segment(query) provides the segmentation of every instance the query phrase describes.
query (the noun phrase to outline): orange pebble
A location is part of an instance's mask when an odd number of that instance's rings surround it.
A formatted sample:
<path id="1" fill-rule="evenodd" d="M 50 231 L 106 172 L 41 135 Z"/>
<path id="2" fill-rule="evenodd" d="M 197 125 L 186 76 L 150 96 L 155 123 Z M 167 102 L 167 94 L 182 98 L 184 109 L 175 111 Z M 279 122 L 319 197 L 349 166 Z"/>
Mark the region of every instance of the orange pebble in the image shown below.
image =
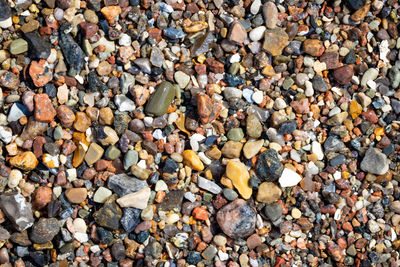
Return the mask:
<path id="1" fill-rule="evenodd" d="M 193 211 L 192 213 L 194 217 L 198 220 L 207 220 L 208 218 L 208 216 L 206 210 L 204 210 L 204 209 L 200 207 L 196 207 Z"/>

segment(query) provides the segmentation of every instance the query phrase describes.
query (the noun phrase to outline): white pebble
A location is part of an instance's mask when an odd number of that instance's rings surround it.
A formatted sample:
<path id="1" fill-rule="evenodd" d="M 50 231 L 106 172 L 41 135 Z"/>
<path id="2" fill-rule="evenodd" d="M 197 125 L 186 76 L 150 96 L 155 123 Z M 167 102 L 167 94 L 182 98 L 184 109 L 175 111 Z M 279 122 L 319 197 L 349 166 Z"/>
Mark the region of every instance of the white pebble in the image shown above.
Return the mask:
<path id="1" fill-rule="evenodd" d="M 129 35 L 125 34 L 121 34 L 119 41 L 119 45 L 124 46 L 130 46 L 132 42 L 131 39 L 131 37 Z"/>
<path id="2" fill-rule="evenodd" d="M 239 54 L 240 53 L 235 53 L 237 54 L 233 54 L 230 58 L 230 63 L 233 63 L 240 62 L 240 58 L 241 58 Z"/>
<path id="3" fill-rule="evenodd" d="M 266 27 L 264 26 L 259 26 L 250 31 L 249 36 L 250 39 L 255 42 L 260 40 L 264 37 L 264 33 L 266 29 Z"/>
<path id="4" fill-rule="evenodd" d="M 290 169 L 286 168 L 285 168 L 280 178 L 279 177 L 279 182 L 282 188 L 283 187 L 291 187 L 297 185 L 302 179 L 302 177 L 298 174 Z"/>
<path id="5" fill-rule="evenodd" d="M 316 155 L 318 160 L 322 160 L 324 157 L 324 155 L 321 144 L 319 142 L 315 141 L 313 141 L 312 144 L 311 148 L 311 152 L 315 154 Z"/>
<path id="6" fill-rule="evenodd" d="M 210 165 L 212 163 L 211 159 L 210 159 L 206 156 L 204 152 L 199 152 L 198 155 L 202 162 L 206 165 Z"/>
<path id="7" fill-rule="evenodd" d="M 87 234 L 85 233 L 76 232 L 74 235 L 74 238 L 81 243 L 89 242 L 88 241 L 89 239 Z"/>
<path id="8" fill-rule="evenodd" d="M 155 190 L 156 192 L 161 191 L 167 191 L 168 189 L 168 187 L 166 183 L 162 180 L 158 180 L 155 186 Z"/>
<path id="9" fill-rule="evenodd" d="M 85 221 L 81 218 L 77 218 L 73 221 L 73 225 L 76 232 L 85 233 L 86 233 L 87 227 Z"/>
<path id="10" fill-rule="evenodd" d="M 252 97 L 253 101 L 258 104 L 262 103 L 263 99 L 263 93 L 262 91 L 258 91 L 256 92 L 252 95 Z"/>
<path id="11" fill-rule="evenodd" d="M 16 169 L 12 169 L 10 173 L 8 179 L 8 187 L 12 188 L 17 187 L 20 181 L 23 177 L 22 172 Z"/>

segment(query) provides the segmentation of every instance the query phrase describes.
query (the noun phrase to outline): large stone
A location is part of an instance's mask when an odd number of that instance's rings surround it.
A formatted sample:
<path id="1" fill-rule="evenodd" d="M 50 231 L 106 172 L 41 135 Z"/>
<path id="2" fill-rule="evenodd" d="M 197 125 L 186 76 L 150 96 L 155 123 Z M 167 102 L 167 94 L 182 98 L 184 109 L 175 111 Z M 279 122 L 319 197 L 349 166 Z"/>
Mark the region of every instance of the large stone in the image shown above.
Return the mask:
<path id="1" fill-rule="evenodd" d="M 39 162 L 38 161 L 35 155 L 30 151 L 26 151 L 24 152 L 11 158 L 9 162 L 10 162 L 10 165 L 26 171 L 29 171 L 35 169 Z"/>
<path id="2" fill-rule="evenodd" d="M 242 199 L 238 199 L 225 206 L 219 210 L 216 216 L 217 221 L 223 232 L 230 237 L 236 239 L 246 237 L 252 234 L 255 230 L 256 216 L 257 214 L 255 210 Z"/>
<path id="3" fill-rule="evenodd" d="M 266 203 L 272 203 L 278 200 L 279 200 L 280 197 L 282 193 L 282 191 L 279 187 L 279 186 L 272 182 L 265 182 L 261 184 L 260 185 L 258 189 L 257 198 L 258 203 L 259 202 Z"/>
<path id="4" fill-rule="evenodd" d="M 283 49 L 287 46 L 289 39 L 289 37 L 285 31 L 281 28 L 278 28 L 274 29 L 267 29 L 265 32 L 264 40 L 263 49 L 273 56 L 277 56 L 282 54 Z"/>
<path id="5" fill-rule="evenodd" d="M 228 35 L 228 40 L 238 44 L 243 44 L 243 43 L 247 38 L 247 33 L 245 29 L 242 24 L 238 21 L 232 23 L 230 29 L 230 31 Z"/>
<path id="6" fill-rule="evenodd" d="M 378 175 L 382 175 L 386 173 L 388 171 L 389 167 L 389 160 L 388 160 L 386 155 L 381 152 L 376 148 L 370 147 L 367 151 L 361 163 L 360 167 L 363 171 Z"/>
<path id="7" fill-rule="evenodd" d="M 260 140 L 246 142 L 246 143 L 243 148 L 243 152 L 244 156 L 248 159 L 250 159 L 256 155 L 257 155 L 263 146 L 264 142 L 264 139 L 260 139 Z"/>
<path id="8" fill-rule="evenodd" d="M 278 155 L 276 151 L 272 149 L 270 149 L 263 152 L 259 155 L 258 160 L 256 166 L 256 170 L 260 177 L 266 180 L 267 181 L 276 181 L 281 175 L 283 171 L 283 166 L 281 162 L 278 157 Z"/>
<path id="9" fill-rule="evenodd" d="M 146 112 L 154 115 L 155 116 L 159 116 L 164 115 L 170 105 L 175 97 L 175 90 L 174 86 L 170 83 L 166 81 L 163 82 L 157 86 L 155 93 L 154 93 L 146 106 L 145 110 Z"/>
<path id="10" fill-rule="evenodd" d="M 233 159 L 234 158 L 239 158 L 243 145 L 241 142 L 227 141 L 229 142 L 226 142 L 221 151 L 222 153 L 225 157 Z"/>
<path id="11" fill-rule="evenodd" d="M 38 222 L 33 226 L 32 232 L 30 236 L 30 238 L 34 243 L 39 244 L 43 244 L 50 241 L 57 235 L 60 230 L 60 227 L 57 219 L 55 218 L 40 218 Z"/>
<path id="12" fill-rule="evenodd" d="M 192 150 L 185 150 L 182 154 L 184 164 L 195 170 L 200 171 L 204 170 L 204 166 L 198 155 Z"/>
<path id="13" fill-rule="evenodd" d="M 197 99 L 197 111 L 200 118 L 201 123 L 205 124 L 209 123 L 218 118 L 220 114 L 222 109 L 221 105 L 215 104 L 213 100 L 207 95 L 206 94 L 202 92 L 198 94 Z"/>
<path id="14" fill-rule="evenodd" d="M 70 188 L 66 190 L 65 195 L 70 202 L 74 204 L 79 204 L 83 202 L 86 199 L 87 195 L 87 189 L 85 188 Z"/>
<path id="15" fill-rule="evenodd" d="M 83 67 L 84 63 L 85 54 L 80 45 L 76 43 L 74 39 L 65 29 L 72 25 L 69 23 L 64 23 L 60 28 L 60 36 L 59 40 L 60 40 L 59 44 L 63 53 L 65 59 L 69 66 L 68 75 L 73 77 L 80 73 Z"/>
<path id="16" fill-rule="evenodd" d="M 126 207 L 131 207 L 143 210 L 143 209 L 147 207 L 147 205 L 151 192 L 150 188 L 146 187 L 136 192 L 128 194 L 118 199 L 117 198 L 117 202 L 120 206 L 121 207 L 125 208 Z"/>
<path id="17" fill-rule="evenodd" d="M 146 181 L 141 180 L 134 177 L 129 176 L 126 174 L 117 174 L 119 175 L 114 175 L 109 178 L 108 187 L 120 196 L 124 196 L 124 195 L 138 191 L 146 187 L 147 185 Z"/>
<path id="18" fill-rule="evenodd" d="M 13 192 L 11 193 L 5 193 L 0 196 L 0 207 L 3 212 L 12 223 L 12 224 L 17 230 L 21 232 L 27 229 L 33 225 L 34 221 L 31 205 L 29 202 L 26 202 L 24 197 L 19 193 Z"/>
<path id="19" fill-rule="evenodd" d="M 34 96 L 35 106 L 35 118 L 37 121 L 44 122 L 52 122 L 57 114 L 57 113 L 48 95 L 46 94 L 37 94 Z"/>
<path id="20" fill-rule="evenodd" d="M 282 173 L 281 177 L 279 179 L 280 186 L 283 188 L 286 187 L 291 187 L 297 185 L 302 179 L 302 177 L 294 171 L 290 169 L 286 168 L 285 168 Z"/>
<path id="21" fill-rule="evenodd" d="M 304 52 L 312 56 L 319 57 L 322 55 L 325 49 L 323 45 L 322 41 L 315 39 L 306 39 L 303 43 L 303 48 Z"/>
<path id="22" fill-rule="evenodd" d="M 117 205 L 115 201 L 117 197 L 116 195 L 113 195 L 110 199 L 106 201 L 106 202 L 98 211 L 94 212 L 93 217 L 97 224 L 103 227 L 110 229 L 115 230 L 119 229 L 120 225 L 120 220 L 122 216 L 122 212 L 121 208 Z"/>
<path id="23" fill-rule="evenodd" d="M 241 196 L 245 199 L 249 199 L 251 197 L 252 193 L 252 188 L 249 184 L 250 176 L 246 166 L 242 163 L 238 161 L 232 161 L 232 160 L 228 162 L 226 169 L 226 173 L 227 177 L 231 180 L 234 186 L 238 191 Z"/>
<path id="24" fill-rule="evenodd" d="M 185 192 L 180 190 L 174 190 L 176 191 L 171 191 L 168 193 L 166 195 L 163 202 L 162 203 L 158 205 L 158 210 L 167 211 L 175 210 L 179 212 L 181 209 L 183 199 L 184 195 Z"/>
<path id="25" fill-rule="evenodd" d="M 100 160 L 103 154 L 104 154 L 104 150 L 102 147 L 95 143 L 91 143 L 87 152 L 84 158 L 86 162 L 89 166 L 95 163 L 99 160 Z"/>
<path id="26" fill-rule="evenodd" d="M 275 4 L 271 1 L 267 2 L 266 2 L 263 7 L 263 13 L 266 27 L 270 29 L 271 29 L 275 28 L 278 21 L 278 10 Z"/>
<path id="27" fill-rule="evenodd" d="M 42 39 L 37 31 L 33 32 L 25 33 L 25 36 L 28 42 L 29 46 L 30 56 L 35 57 L 33 58 L 47 59 L 50 55 L 51 51 L 51 47 L 50 43 L 47 42 Z"/>

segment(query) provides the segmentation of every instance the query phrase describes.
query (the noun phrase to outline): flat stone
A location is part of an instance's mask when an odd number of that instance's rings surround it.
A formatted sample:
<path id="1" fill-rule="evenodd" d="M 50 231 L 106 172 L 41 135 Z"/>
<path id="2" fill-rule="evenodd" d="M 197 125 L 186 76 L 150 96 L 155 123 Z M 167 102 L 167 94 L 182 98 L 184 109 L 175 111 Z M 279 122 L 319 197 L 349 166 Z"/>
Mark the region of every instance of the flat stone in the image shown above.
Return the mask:
<path id="1" fill-rule="evenodd" d="M 285 31 L 281 28 L 277 28 L 275 29 L 267 29 L 265 32 L 263 48 L 264 50 L 273 56 L 277 56 L 281 55 L 284 48 L 288 45 L 289 37 Z"/>
<path id="2" fill-rule="evenodd" d="M 141 180 L 134 177 L 129 176 L 126 174 L 117 174 L 119 175 L 114 175 L 109 178 L 108 183 L 108 188 L 112 190 L 120 196 L 124 196 L 124 195 L 138 191 L 146 187 L 147 185 L 146 181 Z"/>
<path id="3" fill-rule="evenodd" d="M 389 160 L 388 160 L 386 155 L 381 152 L 376 148 L 370 147 L 367 151 L 361 163 L 360 167 L 363 171 L 378 175 L 382 175 L 386 173 L 388 171 L 389 167 Z"/>
<path id="4" fill-rule="evenodd" d="M 102 158 L 103 153 L 104 155 L 104 150 L 102 147 L 95 143 L 91 143 L 86 153 L 84 158 L 88 166 L 92 165 Z"/>
<path id="5" fill-rule="evenodd" d="M 20 39 L 13 40 L 10 45 L 9 50 L 11 54 L 16 55 L 21 54 L 27 51 L 28 51 L 28 44 L 25 40 L 20 38 Z"/>
<path id="6" fill-rule="evenodd" d="M 116 200 L 119 205 L 124 208 L 127 207 L 131 207 L 143 210 L 143 209 L 147 207 L 147 204 L 150 197 L 151 192 L 150 188 L 146 187 L 136 192 L 125 195 L 122 197 Z"/>
<path id="7" fill-rule="evenodd" d="M 281 194 L 282 196 L 282 191 L 279 187 L 279 186 L 272 182 L 265 182 L 261 184 L 260 185 L 258 189 L 257 198 L 256 196 L 257 201 L 264 203 L 268 203 L 269 204 L 274 202 L 280 199 Z"/>
<path id="8" fill-rule="evenodd" d="M 175 190 L 168 193 L 167 193 L 162 203 L 158 205 L 158 210 L 164 211 L 177 210 L 178 212 L 181 210 L 182 204 L 183 199 L 185 192 L 181 190 Z"/>
<path id="9" fill-rule="evenodd" d="M 226 168 L 226 173 L 227 177 L 231 180 L 234 186 L 238 191 L 241 196 L 245 199 L 249 199 L 251 197 L 252 193 L 252 188 L 249 184 L 250 176 L 246 166 L 242 163 L 237 161 L 229 161 Z"/>
<path id="10" fill-rule="evenodd" d="M 25 198 L 19 193 L 14 192 L 10 193 L 3 193 L 0 197 L 0 207 L 7 218 L 11 221 L 14 228 L 21 232 L 22 232 L 29 228 L 33 225 L 34 221 L 31 204 L 25 201 Z"/>
<path id="11" fill-rule="evenodd" d="M 93 201 L 97 203 L 105 203 L 108 198 L 112 195 L 112 191 L 104 187 L 99 187 L 98 189 L 93 196 Z"/>
<path id="12" fill-rule="evenodd" d="M 282 188 L 283 187 L 291 187 L 297 185 L 302 179 L 302 177 L 291 169 L 285 168 L 282 173 L 281 177 L 279 178 L 279 182 Z"/>
<path id="13" fill-rule="evenodd" d="M 231 24 L 230 31 L 228 35 L 228 40 L 234 42 L 238 44 L 243 44 L 243 43 L 247 38 L 247 33 L 245 29 L 241 23 L 237 21 Z"/>
<path id="14" fill-rule="evenodd" d="M 60 230 L 60 227 L 57 219 L 55 218 L 40 218 L 38 222 L 34 225 L 31 233 L 30 238 L 33 242 L 39 244 L 43 244 L 50 241 L 57 235 Z"/>
<path id="15" fill-rule="evenodd" d="M 65 195 L 69 201 L 70 202 L 74 204 L 79 204 L 86 200 L 87 194 L 87 189 L 85 188 L 70 188 L 66 190 Z"/>

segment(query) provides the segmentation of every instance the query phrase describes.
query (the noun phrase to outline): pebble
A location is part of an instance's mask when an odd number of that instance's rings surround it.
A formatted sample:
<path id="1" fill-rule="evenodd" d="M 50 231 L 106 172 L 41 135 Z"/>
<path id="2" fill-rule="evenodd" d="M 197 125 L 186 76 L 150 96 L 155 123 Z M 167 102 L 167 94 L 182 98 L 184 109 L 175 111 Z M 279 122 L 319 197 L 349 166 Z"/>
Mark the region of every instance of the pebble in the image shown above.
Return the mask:
<path id="1" fill-rule="evenodd" d="M 260 26 L 255 28 L 249 32 L 249 36 L 250 40 L 256 42 L 256 41 L 260 41 L 264 36 L 264 32 L 266 31 L 266 27 L 264 26 Z"/>
<path id="2" fill-rule="evenodd" d="M 147 207 L 147 203 L 150 197 L 151 190 L 148 188 L 144 188 L 136 192 L 125 195 L 117 200 L 117 202 L 120 206 L 124 208 L 127 207 L 131 207 L 139 209 L 143 209 Z"/>
<path id="3" fill-rule="evenodd" d="M 367 150 L 363 159 L 361 163 L 360 168 L 364 171 L 374 174 L 381 175 L 385 174 L 388 170 L 389 168 L 389 164 L 386 155 L 381 152 L 376 148 L 371 147 Z"/>
<path id="4" fill-rule="evenodd" d="M 248 205 L 243 199 L 238 199 L 228 204 L 218 211 L 217 216 L 216 214 L 217 221 L 223 232 L 228 236 L 232 238 L 236 239 L 249 236 L 254 232 L 255 228 L 256 217 L 256 213 L 253 208 Z"/>
<path id="5" fill-rule="evenodd" d="M 280 186 L 284 188 L 285 187 L 291 187 L 297 185 L 302 179 L 302 177 L 291 169 L 285 168 L 282 173 L 281 177 L 279 179 Z"/>
<path id="6" fill-rule="evenodd" d="M 256 167 L 257 172 L 261 178 L 262 178 L 267 181 L 275 181 L 279 179 L 282 175 L 284 168 L 281 162 L 278 157 L 278 155 L 276 151 L 272 149 L 263 152 L 259 155 Z"/>
<path id="7" fill-rule="evenodd" d="M 259 202 L 270 204 L 273 203 L 278 200 L 279 200 L 282 194 L 282 190 L 279 187 L 279 186 L 272 182 L 265 182 L 261 183 L 258 189 L 256 200 Z"/>
<path id="8" fill-rule="evenodd" d="M 226 169 L 226 173 L 227 177 L 231 180 L 234 186 L 238 191 L 241 196 L 245 199 L 249 199 L 251 197 L 252 193 L 252 189 L 249 184 L 250 176 L 245 165 L 243 163 L 232 160 L 228 162 Z"/>
<path id="9" fill-rule="evenodd" d="M 184 164 L 195 170 L 200 171 L 201 171 L 204 169 L 204 165 L 197 154 L 192 150 L 185 150 L 182 154 Z"/>
<path id="10" fill-rule="evenodd" d="M 87 189 L 85 188 L 71 188 L 66 190 L 65 195 L 67 197 L 68 201 L 74 204 L 79 204 L 86 200 L 87 194 Z"/>

